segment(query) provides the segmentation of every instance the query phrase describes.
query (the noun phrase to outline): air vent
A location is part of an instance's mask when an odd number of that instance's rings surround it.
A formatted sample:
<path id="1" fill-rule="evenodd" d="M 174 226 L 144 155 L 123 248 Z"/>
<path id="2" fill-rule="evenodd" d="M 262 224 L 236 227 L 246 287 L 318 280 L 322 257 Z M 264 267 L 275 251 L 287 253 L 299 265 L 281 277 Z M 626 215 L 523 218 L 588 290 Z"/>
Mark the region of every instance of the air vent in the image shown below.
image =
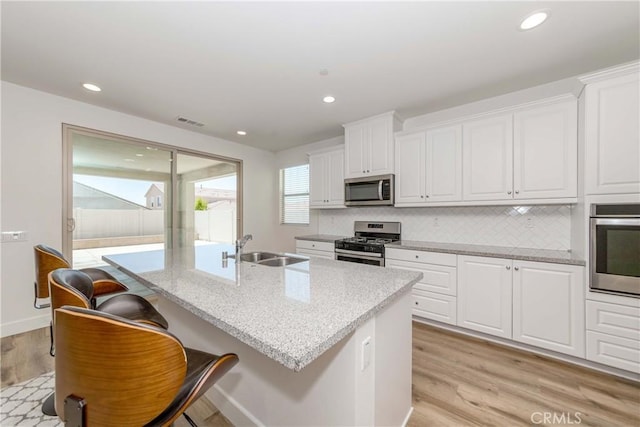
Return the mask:
<path id="1" fill-rule="evenodd" d="M 176 119 L 178 122 L 190 125 L 199 127 L 203 127 L 204 125 L 205 124 L 192 120 L 188 119 L 184 117 L 178 116 Z"/>

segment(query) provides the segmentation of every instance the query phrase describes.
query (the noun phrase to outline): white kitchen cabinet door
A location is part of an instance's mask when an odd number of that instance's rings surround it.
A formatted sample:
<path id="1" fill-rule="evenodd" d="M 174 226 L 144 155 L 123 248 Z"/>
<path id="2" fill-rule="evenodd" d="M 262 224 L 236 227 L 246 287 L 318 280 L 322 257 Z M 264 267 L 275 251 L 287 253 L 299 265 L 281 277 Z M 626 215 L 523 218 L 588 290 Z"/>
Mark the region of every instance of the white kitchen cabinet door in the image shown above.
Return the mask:
<path id="1" fill-rule="evenodd" d="M 390 174 L 394 173 L 394 151 L 393 120 L 391 117 L 384 116 L 375 118 L 370 120 L 368 128 L 369 132 L 368 139 L 368 145 L 365 145 L 365 162 L 367 165 L 367 175 L 377 175 Z"/>
<path id="2" fill-rule="evenodd" d="M 328 157 L 324 154 L 309 155 L 309 189 L 310 193 L 309 198 L 311 207 L 324 207 L 326 204 L 326 177 Z"/>
<path id="3" fill-rule="evenodd" d="M 327 196 L 328 204 L 333 207 L 344 207 L 344 151 L 341 147 L 341 149 L 327 153 L 327 178 L 326 182 L 327 190 Z"/>
<path id="4" fill-rule="evenodd" d="M 512 335 L 512 276 L 511 272 L 512 260 L 458 255 L 457 325 L 466 328 L 505 338 L 511 339 Z"/>
<path id="5" fill-rule="evenodd" d="M 584 267 L 568 265 L 521 261 L 514 260 L 513 265 L 513 340 L 578 357 L 585 357 L 585 294 Z"/>
<path id="6" fill-rule="evenodd" d="M 556 104 L 533 108 L 514 113 L 514 160 L 513 195 L 514 199 L 533 199 L 577 197 L 577 101 L 574 99 Z"/>
<path id="7" fill-rule="evenodd" d="M 351 178 L 390 174 L 394 174 L 394 133 L 400 124 L 393 111 L 384 114 L 344 125 L 345 131 L 345 167 L 344 178 Z"/>
<path id="8" fill-rule="evenodd" d="M 396 172 L 395 177 L 395 203 L 399 205 L 406 203 L 414 204 L 424 202 L 425 198 L 425 135 L 422 131 L 421 133 L 400 136 L 396 138 L 395 149 Z"/>
<path id="9" fill-rule="evenodd" d="M 513 115 L 509 114 L 463 123 L 463 200 L 499 200 L 512 199 L 513 169 L 513 138 L 512 129 Z"/>
<path id="10" fill-rule="evenodd" d="M 586 194 L 640 193 L 640 118 L 639 95 L 640 91 L 638 73 L 634 73 L 589 84 L 585 87 L 585 150 L 586 154 L 585 177 Z"/>
<path id="11" fill-rule="evenodd" d="M 418 290 L 414 289 L 412 296 L 413 305 L 412 308 L 412 314 L 416 316 L 449 324 L 456 325 L 457 320 L 456 311 L 456 297 L 442 294 Z"/>
<path id="12" fill-rule="evenodd" d="M 352 178 L 361 177 L 367 175 L 366 171 L 365 156 L 365 144 L 368 144 L 367 140 L 368 128 L 366 124 L 361 123 L 359 124 L 345 126 L 345 167 L 344 178 Z"/>
<path id="13" fill-rule="evenodd" d="M 429 202 L 462 201 L 462 125 L 448 127 L 430 130 L 426 134 L 426 164 L 424 174 L 426 179 L 425 184 L 425 200 Z"/>
<path id="14" fill-rule="evenodd" d="M 315 208 L 339 208 L 344 207 L 344 151 L 342 147 L 316 153 L 310 153 L 309 157 L 310 179 L 310 207 Z"/>

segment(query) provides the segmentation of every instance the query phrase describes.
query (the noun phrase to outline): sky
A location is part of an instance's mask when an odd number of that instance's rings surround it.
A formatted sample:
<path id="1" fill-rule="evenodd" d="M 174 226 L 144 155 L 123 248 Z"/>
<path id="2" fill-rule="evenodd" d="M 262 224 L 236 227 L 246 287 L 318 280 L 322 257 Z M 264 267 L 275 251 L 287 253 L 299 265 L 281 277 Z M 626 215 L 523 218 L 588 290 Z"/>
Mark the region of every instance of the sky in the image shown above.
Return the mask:
<path id="1" fill-rule="evenodd" d="M 146 205 L 146 200 L 144 196 L 153 182 L 149 181 L 105 177 L 73 174 L 73 180 L 81 183 L 141 205 Z M 210 188 L 232 190 L 236 190 L 236 175 L 227 177 L 199 182 L 198 184 L 205 188 Z"/>

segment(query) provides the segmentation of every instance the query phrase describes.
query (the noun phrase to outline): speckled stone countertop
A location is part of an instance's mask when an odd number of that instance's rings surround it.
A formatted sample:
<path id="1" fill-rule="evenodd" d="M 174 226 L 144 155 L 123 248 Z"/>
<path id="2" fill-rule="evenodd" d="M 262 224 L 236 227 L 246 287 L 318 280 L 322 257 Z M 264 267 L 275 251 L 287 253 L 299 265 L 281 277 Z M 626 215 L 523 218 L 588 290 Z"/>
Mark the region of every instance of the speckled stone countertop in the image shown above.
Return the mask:
<path id="1" fill-rule="evenodd" d="M 220 256 L 223 250 L 232 253 L 234 247 L 222 245 L 206 245 L 180 251 L 154 251 L 103 256 L 105 261 L 137 279 L 159 294 L 290 369 L 298 372 L 406 291 L 410 292 L 412 285 L 422 278 L 421 273 L 337 261 L 313 257 L 305 261 L 285 267 L 269 267 L 246 262 L 236 264 L 231 258 L 224 267 Z"/>
<path id="2" fill-rule="evenodd" d="M 456 254 L 500 258 L 505 258 L 517 260 L 531 261 L 586 266 L 586 260 L 578 258 L 568 251 L 518 248 L 493 246 L 462 244 L 415 241 L 404 241 L 386 244 L 384 248 L 392 248 Z"/>
<path id="3" fill-rule="evenodd" d="M 351 236 L 328 235 L 322 234 L 315 234 L 317 235 L 296 236 L 295 239 L 298 240 L 304 240 L 324 242 L 334 243 L 335 241 L 343 239 L 349 237 L 353 237 Z"/>

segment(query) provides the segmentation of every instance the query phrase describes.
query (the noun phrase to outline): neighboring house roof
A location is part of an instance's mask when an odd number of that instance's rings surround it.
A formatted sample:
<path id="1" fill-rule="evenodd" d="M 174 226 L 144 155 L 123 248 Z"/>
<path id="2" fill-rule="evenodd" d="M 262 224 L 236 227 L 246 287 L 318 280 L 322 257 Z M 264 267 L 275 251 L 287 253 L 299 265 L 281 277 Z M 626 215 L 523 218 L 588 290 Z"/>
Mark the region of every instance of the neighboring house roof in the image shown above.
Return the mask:
<path id="1" fill-rule="evenodd" d="M 143 209 L 148 210 L 148 207 L 130 201 L 81 183 L 73 181 L 73 208 L 94 209 Z"/>
<path id="2" fill-rule="evenodd" d="M 155 184 L 151 184 L 144 197 L 146 198 L 154 196 L 163 195 L 163 191 L 164 185 L 161 183 L 153 183 Z"/>

